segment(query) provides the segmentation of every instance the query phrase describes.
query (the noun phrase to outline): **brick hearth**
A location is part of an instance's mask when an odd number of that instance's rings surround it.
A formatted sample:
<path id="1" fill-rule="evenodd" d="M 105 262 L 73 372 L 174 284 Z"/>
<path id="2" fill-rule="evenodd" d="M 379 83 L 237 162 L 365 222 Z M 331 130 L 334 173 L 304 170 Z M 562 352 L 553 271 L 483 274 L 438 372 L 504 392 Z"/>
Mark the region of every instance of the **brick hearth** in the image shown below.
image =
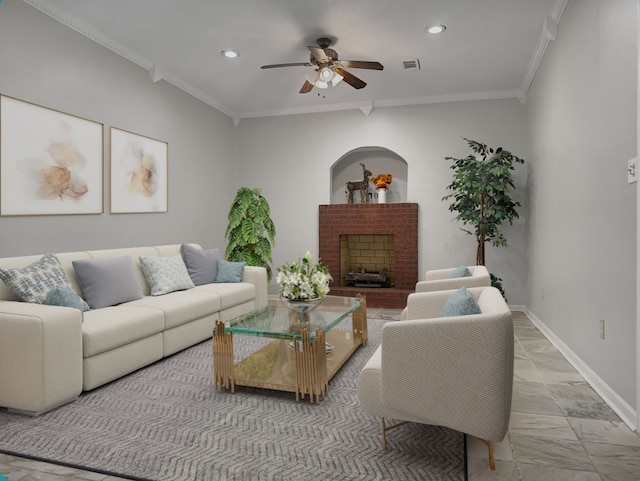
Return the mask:
<path id="1" fill-rule="evenodd" d="M 341 271 L 340 266 L 341 235 L 394 235 L 394 268 L 393 277 L 395 285 L 390 288 L 377 288 L 347 287 L 341 286 L 340 279 L 334 279 L 331 288 L 331 295 L 352 296 L 359 292 L 367 297 L 367 306 L 394 309 L 405 308 L 407 295 L 414 291 L 418 276 L 418 203 L 391 203 L 387 204 L 365 203 L 345 204 L 319 205 L 319 254 L 322 261 L 334 276 L 338 276 Z"/>

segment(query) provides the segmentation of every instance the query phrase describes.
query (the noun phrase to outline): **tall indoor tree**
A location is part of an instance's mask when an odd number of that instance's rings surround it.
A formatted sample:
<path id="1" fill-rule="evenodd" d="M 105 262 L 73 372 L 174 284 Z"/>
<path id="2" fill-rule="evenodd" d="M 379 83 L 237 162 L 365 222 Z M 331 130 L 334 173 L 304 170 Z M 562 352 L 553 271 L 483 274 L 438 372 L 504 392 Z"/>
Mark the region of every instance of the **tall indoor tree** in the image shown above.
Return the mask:
<path id="1" fill-rule="evenodd" d="M 260 266 L 266 268 L 268 279 L 271 280 L 272 276 L 271 264 L 272 260 L 272 247 L 275 243 L 276 228 L 270 216 L 270 208 L 268 202 L 261 194 L 261 189 L 256 188 L 240 187 L 237 192 L 228 214 L 228 225 L 224 236 L 228 241 L 225 256 L 228 261 L 243 261 L 252 266 Z"/>
<path id="2" fill-rule="evenodd" d="M 452 182 L 446 188 L 451 192 L 442 199 L 452 201 L 448 209 L 457 214 L 456 219 L 463 223 L 462 230 L 475 237 L 477 242 L 476 265 L 485 265 L 485 243 L 489 242 L 498 247 L 507 245 L 507 240 L 500 229 L 504 222 L 512 224 L 514 219 L 520 217 L 516 209 L 522 205 L 510 197 L 509 191 L 515 189 L 512 172 L 516 163 L 524 164 L 524 160 L 501 147 L 494 149 L 481 142 L 464 138 L 473 153 L 463 158 L 446 157 L 445 159 L 453 162 L 451 168 L 454 172 Z"/>

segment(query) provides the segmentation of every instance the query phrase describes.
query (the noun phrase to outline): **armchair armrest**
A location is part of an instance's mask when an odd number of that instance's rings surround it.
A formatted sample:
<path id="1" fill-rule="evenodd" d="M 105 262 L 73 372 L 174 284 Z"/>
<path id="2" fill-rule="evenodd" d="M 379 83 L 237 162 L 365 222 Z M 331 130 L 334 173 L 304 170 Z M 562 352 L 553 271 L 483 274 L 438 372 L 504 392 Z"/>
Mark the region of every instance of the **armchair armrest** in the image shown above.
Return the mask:
<path id="1" fill-rule="evenodd" d="M 77 397 L 82 390 L 83 375 L 82 370 L 82 325 L 81 314 L 77 309 L 11 301 L 0 301 L 0 406 L 32 414 L 36 414 L 52 409 Z"/>

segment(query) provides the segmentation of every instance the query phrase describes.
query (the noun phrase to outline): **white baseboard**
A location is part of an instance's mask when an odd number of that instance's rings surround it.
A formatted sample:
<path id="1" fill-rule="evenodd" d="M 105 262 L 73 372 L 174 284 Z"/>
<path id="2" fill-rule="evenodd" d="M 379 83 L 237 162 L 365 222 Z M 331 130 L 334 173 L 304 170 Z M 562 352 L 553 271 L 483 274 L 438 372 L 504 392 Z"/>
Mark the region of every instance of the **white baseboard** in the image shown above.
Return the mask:
<path id="1" fill-rule="evenodd" d="M 623 399 L 576 354 L 559 338 L 538 318 L 530 310 L 523 306 L 514 307 L 513 305 L 512 310 L 523 311 L 531 321 L 565 357 L 590 385 L 616 413 L 631 430 L 638 432 L 637 418 L 637 412 Z"/>

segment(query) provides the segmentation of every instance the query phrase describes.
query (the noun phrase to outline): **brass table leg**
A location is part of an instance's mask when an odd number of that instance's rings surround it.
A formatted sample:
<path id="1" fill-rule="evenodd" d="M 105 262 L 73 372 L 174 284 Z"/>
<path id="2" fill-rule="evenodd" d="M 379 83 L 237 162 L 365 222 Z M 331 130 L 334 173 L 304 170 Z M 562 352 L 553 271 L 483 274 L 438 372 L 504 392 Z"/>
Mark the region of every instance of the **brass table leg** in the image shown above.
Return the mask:
<path id="1" fill-rule="evenodd" d="M 235 392 L 234 368 L 233 363 L 234 358 L 233 353 L 233 332 L 225 333 L 225 323 L 221 321 L 216 321 L 215 327 L 213 331 L 213 337 L 212 341 L 213 347 L 213 358 L 214 384 L 216 389 L 221 389 L 223 385 L 233 393 Z"/>
<path id="2" fill-rule="evenodd" d="M 366 297 L 360 294 L 357 294 L 357 298 L 361 300 L 361 306 L 354 311 L 352 315 L 352 326 L 354 339 L 358 345 L 367 345 L 368 341 L 367 309 L 366 306 Z"/>
<path id="3" fill-rule="evenodd" d="M 322 397 L 326 395 L 328 387 L 326 363 L 325 332 L 321 329 L 315 331 L 315 338 L 312 339 L 308 329 L 303 329 L 300 340 L 294 339 L 294 354 L 296 370 L 296 400 L 304 399 L 305 395 L 309 393 L 311 403 L 318 403 Z"/>

